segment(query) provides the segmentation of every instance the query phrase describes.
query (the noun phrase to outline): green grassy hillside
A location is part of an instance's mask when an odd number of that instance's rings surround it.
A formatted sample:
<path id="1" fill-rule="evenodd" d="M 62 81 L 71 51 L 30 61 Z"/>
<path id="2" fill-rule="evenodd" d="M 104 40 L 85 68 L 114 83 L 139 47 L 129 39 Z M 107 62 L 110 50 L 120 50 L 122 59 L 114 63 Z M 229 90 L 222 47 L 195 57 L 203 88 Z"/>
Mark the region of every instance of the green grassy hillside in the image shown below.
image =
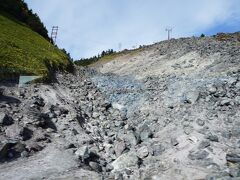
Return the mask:
<path id="1" fill-rule="evenodd" d="M 46 40 L 41 36 L 23 24 L 15 20 L 11 20 L 8 18 L 0 14 L 0 78 L 16 75 L 41 75 L 45 77 L 49 76 L 49 70 L 63 70 L 61 71 L 69 70 L 72 66 L 72 64 L 64 53 L 52 45 Z"/>
<path id="2" fill-rule="evenodd" d="M 113 60 L 117 58 L 125 55 L 130 55 L 128 56 L 135 55 L 137 53 L 141 52 L 142 50 L 142 46 L 141 48 L 130 50 L 125 50 L 118 52 L 112 52 L 114 53 L 104 55 L 101 57 L 91 58 L 80 60 L 75 61 L 74 63 L 78 66 L 94 66 L 99 64 L 103 64 Z"/>

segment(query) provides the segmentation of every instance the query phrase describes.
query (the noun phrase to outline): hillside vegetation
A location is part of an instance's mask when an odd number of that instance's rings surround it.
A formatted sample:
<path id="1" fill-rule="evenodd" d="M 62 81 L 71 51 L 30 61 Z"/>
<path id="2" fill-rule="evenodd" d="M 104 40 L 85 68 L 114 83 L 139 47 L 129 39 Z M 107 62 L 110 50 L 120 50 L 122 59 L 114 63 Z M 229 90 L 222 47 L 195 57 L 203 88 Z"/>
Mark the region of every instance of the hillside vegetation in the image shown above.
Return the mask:
<path id="1" fill-rule="evenodd" d="M 142 47 L 141 47 L 138 49 L 128 50 L 126 49 L 122 51 L 118 52 L 113 51 L 112 49 L 105 51 L 103 51 L 100 55 L 91 57 L 89 58 L 81 59 L 74 62 L 76 65 L 81 66 L 91 66 L 100 64 L 105 63 L 106 63 L 124 55 L 134 55 L 136 53 L 141 51 Z"/>
<path id="2" fill-rule="evenodd" d="M 23 24 L 16 20 L 14 21 L 2 15 L 0 15 L 0 70 L 0 77 L 2 78 L 6 77 L 10 75 L 17 75 L 21 74 L 28 75 L 41 75 L 45 77 L 49 74 L 49 70 L 68 70 L 71 68 L 72 64 L 64 53 L 55 47 L 46 40 L 41 36 Z"/>

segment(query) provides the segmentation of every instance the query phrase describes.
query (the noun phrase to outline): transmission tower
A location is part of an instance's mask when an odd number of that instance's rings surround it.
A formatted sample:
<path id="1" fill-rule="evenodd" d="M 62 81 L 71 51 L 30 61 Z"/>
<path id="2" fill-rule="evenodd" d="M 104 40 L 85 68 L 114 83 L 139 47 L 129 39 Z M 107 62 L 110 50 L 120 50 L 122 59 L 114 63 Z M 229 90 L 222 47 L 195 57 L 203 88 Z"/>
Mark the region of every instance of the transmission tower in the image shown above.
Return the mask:
<path id="1" fill-rule="evenodd" d="M 168 34 L 168 40 L 170 40 L 171 39 L 172 29 L 171 27 L 167 27 L 166 30 Z"/>
<path id="2" fill-rule="evenodd" d="M 59 27 L 57 26 L 53 26 L 52 28 L 51 37 L 51 41 L 52 39 L 54 46 L 56 44 L 57 36 Z"/>

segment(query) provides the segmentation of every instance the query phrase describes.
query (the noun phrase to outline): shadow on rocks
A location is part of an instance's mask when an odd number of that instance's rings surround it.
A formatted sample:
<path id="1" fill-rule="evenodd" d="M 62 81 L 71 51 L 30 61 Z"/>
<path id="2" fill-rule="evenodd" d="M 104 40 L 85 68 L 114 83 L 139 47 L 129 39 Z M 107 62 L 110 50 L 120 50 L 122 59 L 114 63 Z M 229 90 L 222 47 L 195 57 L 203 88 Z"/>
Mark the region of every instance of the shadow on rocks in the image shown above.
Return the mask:
<path id="1" fill-rule="evenodd" d="M 48 118 L 50 117 L 46 114 L 40 114 L 38 124 L 37 124 L 38 126 L 43 128 L 44 129 L 50 128 L 54 130 L 55 131 L 57 131 L 57 129 L 56 125 L 52 122 L 51 118 Z"/>
<path id="2" fill-rule="evenodd" d="M 0 162 L 2 163 L 7 161 L 9 161 L 7 162 L 12 161 L 20 157 L 21 157 L 21 153 L 25 151 L 25 145 L 19 142 L 15 141 L 7 141 L 0 144 Z"/>
<path id="3" fill-rule="evenodd" d="M 10 104 L 12 103 L 19 104 L 22 102 L 18 99 L 10 96 L 0 95 L 0 103 L 3 103 L 1 102 Z"/>

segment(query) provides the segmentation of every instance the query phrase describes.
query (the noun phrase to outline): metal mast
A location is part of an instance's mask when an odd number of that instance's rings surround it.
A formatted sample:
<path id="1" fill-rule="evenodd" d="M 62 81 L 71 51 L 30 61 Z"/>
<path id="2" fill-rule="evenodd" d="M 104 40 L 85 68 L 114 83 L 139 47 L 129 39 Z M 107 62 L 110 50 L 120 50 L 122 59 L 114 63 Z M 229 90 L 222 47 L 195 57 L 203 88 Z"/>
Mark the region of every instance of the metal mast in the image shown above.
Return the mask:
<path id="1" fill-rule="evenodd" d="M 51 37 L 51 41 L 52 39 L 54 46 L 56 44 L 57 36 L 59 27 L 57 26 L 53 26 L 52 28 Z"/>
<path id="2" fill-rule="evenodd" d="M 168 27 L 167 29 L 166 27 L 166 30 L 168 34 L 168 40 L 172 39 L 171 38 L 172 28 Z"/>

